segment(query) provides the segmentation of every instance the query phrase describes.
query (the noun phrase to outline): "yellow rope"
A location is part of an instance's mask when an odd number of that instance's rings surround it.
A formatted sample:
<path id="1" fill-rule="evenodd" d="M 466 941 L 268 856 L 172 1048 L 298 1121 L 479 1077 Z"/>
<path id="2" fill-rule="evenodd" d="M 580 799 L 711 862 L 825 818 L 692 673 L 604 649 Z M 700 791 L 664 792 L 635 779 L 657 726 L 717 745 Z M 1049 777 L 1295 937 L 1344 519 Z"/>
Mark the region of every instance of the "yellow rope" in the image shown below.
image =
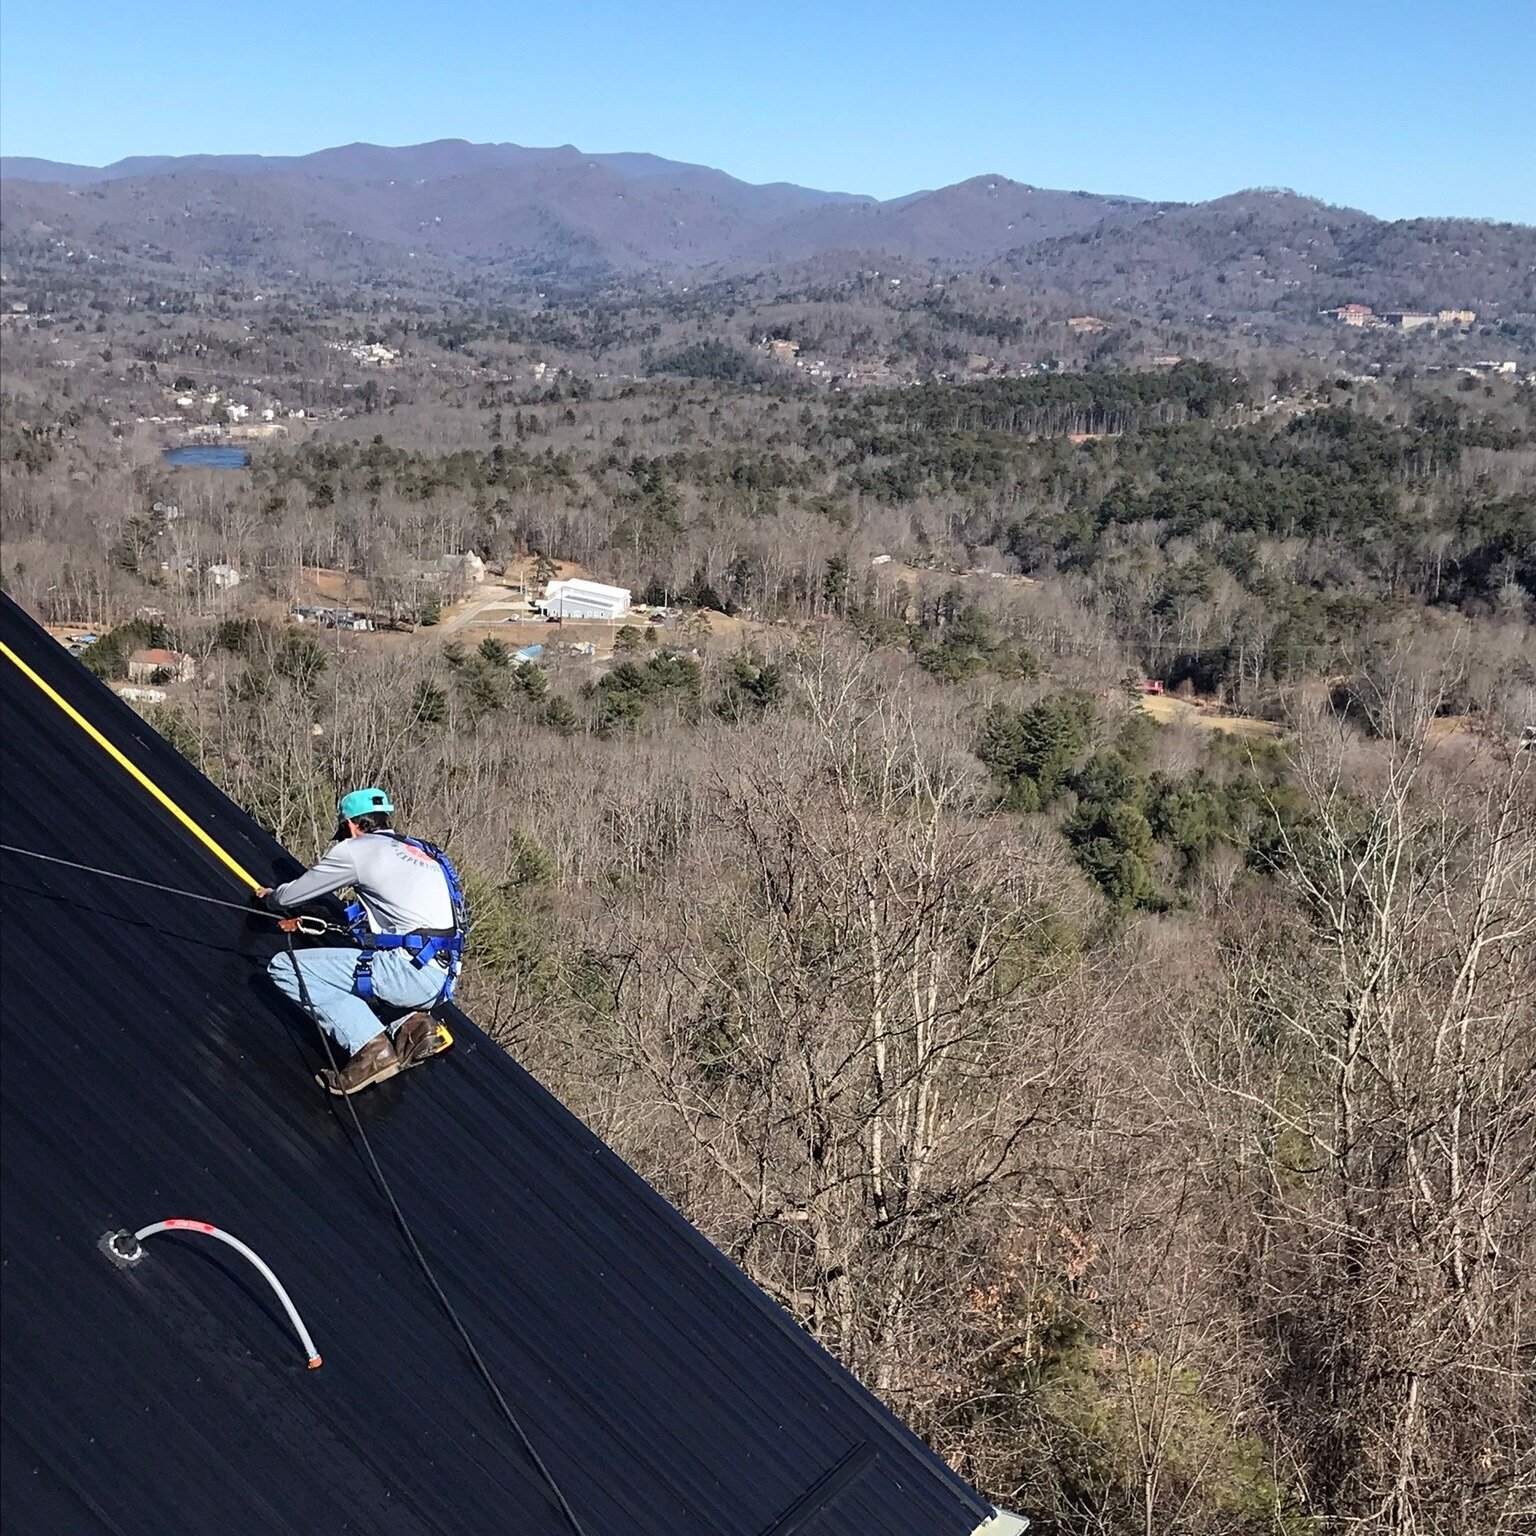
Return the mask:
<path id="1" fill-rule="evenodd" d="M 88 720 L 6 644 L 0 641 L 0 652 L 126 771 L 250 889 L 260 889 L 260 883 L 200 825 L 151 780 Z"/>

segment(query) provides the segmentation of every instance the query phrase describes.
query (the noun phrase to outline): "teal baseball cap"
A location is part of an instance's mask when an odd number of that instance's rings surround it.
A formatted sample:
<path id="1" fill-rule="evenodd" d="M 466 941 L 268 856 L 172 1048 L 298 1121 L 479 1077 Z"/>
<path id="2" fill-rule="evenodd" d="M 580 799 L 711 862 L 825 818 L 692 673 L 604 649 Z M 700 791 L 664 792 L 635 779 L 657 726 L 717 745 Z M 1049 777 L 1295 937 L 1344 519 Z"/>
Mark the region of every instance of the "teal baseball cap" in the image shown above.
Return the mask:
<path id="1" fill-rule="evenodd" d="M 338 817 L 343 820 L 355 820 L 364 815 L 372 813 L 393 814 L 395 809 L 384 790 L 377 787 L 367 787 L 354 790 L 342 797 L 338 806 Z"/>

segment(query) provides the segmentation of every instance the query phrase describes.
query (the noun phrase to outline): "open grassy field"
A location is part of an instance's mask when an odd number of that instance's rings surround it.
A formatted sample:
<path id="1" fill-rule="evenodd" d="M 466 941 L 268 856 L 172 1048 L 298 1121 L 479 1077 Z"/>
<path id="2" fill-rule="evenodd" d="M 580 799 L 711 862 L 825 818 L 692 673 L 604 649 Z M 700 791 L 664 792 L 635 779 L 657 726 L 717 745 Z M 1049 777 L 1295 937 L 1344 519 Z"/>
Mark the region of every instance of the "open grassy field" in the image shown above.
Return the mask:
<path id="1" fill-rule="evenodd" d="M 1202 729 L 1220 731 L 1239 736 L 1272 738 L 1281 735 L 1280 727 L 1274 723 L 1245 716 L 1220 713 L 1212 706 L 1166 694 L 1142 696 L 1141 709 L 1163 724 L 1192 726 Z"/>

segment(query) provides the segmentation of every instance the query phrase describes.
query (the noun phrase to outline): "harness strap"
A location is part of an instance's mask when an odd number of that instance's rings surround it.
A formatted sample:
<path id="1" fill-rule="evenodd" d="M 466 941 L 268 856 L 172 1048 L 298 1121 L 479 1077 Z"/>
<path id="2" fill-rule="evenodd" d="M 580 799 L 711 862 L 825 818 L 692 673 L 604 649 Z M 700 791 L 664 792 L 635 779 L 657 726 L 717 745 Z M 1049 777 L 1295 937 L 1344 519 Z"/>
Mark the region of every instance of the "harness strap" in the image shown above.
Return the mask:
<path id="1" fill-rule="evenodd" d="M 454 928 L 447 930 L 421 930 L 404 934 L 376 933 L 369 925 L 362 901 L 354 901 L 345 908 L 345 916 L 360 949 L 353 980 L 354 991 L 365 1000 L 373 997 L 372 962 L 376 952 L 404 949 L 418 970 L 442 958 L 447 977 L 434 1005 L 451 1000 L 459 972 L 466 924 L 466 910 L 461 882 L 449 858 L 433 844 L 397 833 L 389 835 L 435 859 L 445 877 L 454 916 Z"/>

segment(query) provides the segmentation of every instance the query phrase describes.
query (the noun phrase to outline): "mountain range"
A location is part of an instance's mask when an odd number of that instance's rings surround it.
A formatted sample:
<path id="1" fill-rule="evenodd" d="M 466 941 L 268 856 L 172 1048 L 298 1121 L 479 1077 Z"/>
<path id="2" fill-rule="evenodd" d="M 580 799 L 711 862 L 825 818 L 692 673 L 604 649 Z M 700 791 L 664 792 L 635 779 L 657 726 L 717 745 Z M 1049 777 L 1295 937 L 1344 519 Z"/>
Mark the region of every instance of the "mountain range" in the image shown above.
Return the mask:
<path id="1" fill-rule="evenodd" d="M 1447 218 L 1389 222 L 1286 192 L 1252 191 L 1193 205 L 1043 188 L 992 175 L 885 201 L 779 183 L 754 185 L 713 169 L 640 153 L 586 154 L 571 146 L 547 149 L 447 140 L 399 148 L 356 143 L 301 156 L 131 157 L 101 168 L 0 156 L 6 241 L 62 241 L 91 251 L 268 276 L 341 277 L 407 271 L 415 264 L 575 282 L 648 272 L 674 274 L 762 270 L 835 254 L 1004 269 L 1039 287 L 1142 307 L 1292 309 L 1298 314 L 1344 300 L 1525 314 L 1536 308 L 1536 229 Z"/>

